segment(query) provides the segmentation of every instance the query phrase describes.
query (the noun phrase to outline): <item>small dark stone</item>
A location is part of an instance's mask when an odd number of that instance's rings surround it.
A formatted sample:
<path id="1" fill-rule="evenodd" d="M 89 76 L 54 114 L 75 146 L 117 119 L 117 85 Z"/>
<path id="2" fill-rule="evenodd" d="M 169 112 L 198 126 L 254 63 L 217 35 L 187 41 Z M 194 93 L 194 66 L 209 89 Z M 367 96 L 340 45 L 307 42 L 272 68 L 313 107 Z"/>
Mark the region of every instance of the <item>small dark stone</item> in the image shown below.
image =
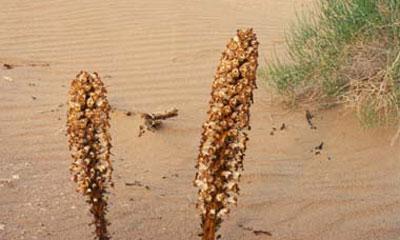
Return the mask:
<path id="1" fill-rule="evenodd" d="M 320 145 L 316 146 L 315 149 L 316 150 L 322 150 L 324 145 L 324 142 L 321 142 Z"/>
<path id="2" fill-rule="evenodd" d="M 8 69 L 8 70 L 13 68 L 14 67 L 10 64 L 4 63 L 3 66 L 4 68 Z"/>

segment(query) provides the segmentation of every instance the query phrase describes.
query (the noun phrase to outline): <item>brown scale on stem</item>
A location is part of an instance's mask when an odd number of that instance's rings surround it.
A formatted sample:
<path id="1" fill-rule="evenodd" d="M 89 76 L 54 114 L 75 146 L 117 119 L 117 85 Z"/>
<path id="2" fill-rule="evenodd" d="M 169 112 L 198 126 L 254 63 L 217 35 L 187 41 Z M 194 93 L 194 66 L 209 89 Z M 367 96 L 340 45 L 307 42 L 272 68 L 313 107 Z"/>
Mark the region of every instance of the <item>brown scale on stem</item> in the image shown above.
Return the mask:
<path id="1" fill-rule="evenodd" d="M 198 161 L 196 166 L 197 172 L 194 183 L 199 189 L 199 197 L 197 205 L 201 212 L 202 225 L 202 240 L 214 240 L 223 218 L 229 212 L 229 205 L 236 204 L 239 191 L 240 172 L 243 168 L 243 159 L 245 155 L 246 143 L 248 139 L 247 132 L 250 128 L 249 121 L 250 114 L 249 110 L 253 100 L 253 91 L 256 87 L 256 77 L 258 50 L 258 43 L 253 29 L 237 30 L 237 35 L 229 41 L 219 63 L 212 86 L 211 99 L 209 103 L 208 120 L 204 123 L 199 150 Z"/>
<path id="2" fill-rule="evenodd" d="M 110 106 L 106 97 L 107 92 L 97 73 L 89 73 L 81 71 L 71 83 L 69 94 L 67 118 L 67 130 L 69 147 L 73 161 L 70 167 L 73 181 L 77 183 L 77 191 L 82 193 L 86 197 L 86 201 L 90 204 L 90 212 L 94 218 L 93 223 L 95 226 L 95 239 L 104 240 L 112 239 L 107 230 L 109 223 L 105 218 L 107 211 L 108 186 L 112 186 L 111 175 L 113 171 L 110 158 L 111 140 L 109 129 L 110 128 L 109 119 Z"/>

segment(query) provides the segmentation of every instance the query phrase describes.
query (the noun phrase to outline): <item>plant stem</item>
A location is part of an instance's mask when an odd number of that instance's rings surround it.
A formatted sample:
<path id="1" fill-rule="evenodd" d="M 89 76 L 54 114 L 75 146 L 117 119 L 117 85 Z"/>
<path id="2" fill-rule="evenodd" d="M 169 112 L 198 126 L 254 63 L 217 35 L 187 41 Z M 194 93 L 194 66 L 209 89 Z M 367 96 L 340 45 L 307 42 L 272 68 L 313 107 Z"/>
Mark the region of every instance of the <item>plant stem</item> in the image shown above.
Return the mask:
<path id="1" fill-rule="evenodd" d="M 203 227 L 203 240 L 215 240 L 216 224 L 216 219 L 208 215 L 206 219 L 205 220 Z"/>

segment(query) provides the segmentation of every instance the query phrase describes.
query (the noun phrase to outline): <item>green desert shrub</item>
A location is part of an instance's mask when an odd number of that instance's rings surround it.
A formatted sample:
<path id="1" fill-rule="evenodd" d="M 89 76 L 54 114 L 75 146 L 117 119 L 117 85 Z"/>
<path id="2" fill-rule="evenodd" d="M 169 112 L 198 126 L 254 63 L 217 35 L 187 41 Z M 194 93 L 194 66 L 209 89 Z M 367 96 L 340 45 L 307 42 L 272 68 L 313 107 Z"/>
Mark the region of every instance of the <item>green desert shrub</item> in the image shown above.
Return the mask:
<path id="1" fill-rule="evenodd" d="M 298 17 L 296 22 L 288 33 L 286 38 L 288 56 L 283 60 L 276 57 L 267 66 L 265 77 L 268 83 L 280 94 L 290 99 L 290 102 L 313 101 L 320 103 L 338 104 L 342 103 L 354 107 L 362 122 L 368 125 L 391 123 L 398 119 L 399 98 L 400 62 L 400 0 L 317 0 L 314 10 Z"/>

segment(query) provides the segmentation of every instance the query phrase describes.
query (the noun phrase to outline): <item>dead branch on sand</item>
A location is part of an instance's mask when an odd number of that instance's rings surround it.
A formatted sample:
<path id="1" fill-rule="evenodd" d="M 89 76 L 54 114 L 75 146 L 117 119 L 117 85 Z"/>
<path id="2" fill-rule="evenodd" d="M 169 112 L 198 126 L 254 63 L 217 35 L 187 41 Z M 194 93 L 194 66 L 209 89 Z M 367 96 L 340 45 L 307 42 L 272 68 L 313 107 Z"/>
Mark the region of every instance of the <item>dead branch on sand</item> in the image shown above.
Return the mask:
<path id="1" fill-rule="evenodd" d="M 166 119 L 178 116 L 178 109 L 176 108 L 172 108 L 162 112 L 152 113 L 141 113 L 140 116 L 142 118 L 142 122 L 139 127 L 139 135 L 137 136 L 141 137 L 146 131 L 151 131 L 153 132 L 161 127 L 162 123 L 162 120 L 166 120 Z"/>
<path id="2" fill-rule="evenodd" d="M 118 112 L 122 113 L 126 116 L 131 117 L 129 116 L 134 116 L 140 118 L 139 128 L 139 132 L 138 137 L 141 137 L 146 131 L 150 131 L 153 132 L 161 128 L 162 124 L 162 121 L 171 118 L 178 116 L 178 109 L 174 107 L 164 111 L 160 112 L 151 113 L 139 112 L 124 110 L 114 107 L 112 107 L 112 112 Z"/>

